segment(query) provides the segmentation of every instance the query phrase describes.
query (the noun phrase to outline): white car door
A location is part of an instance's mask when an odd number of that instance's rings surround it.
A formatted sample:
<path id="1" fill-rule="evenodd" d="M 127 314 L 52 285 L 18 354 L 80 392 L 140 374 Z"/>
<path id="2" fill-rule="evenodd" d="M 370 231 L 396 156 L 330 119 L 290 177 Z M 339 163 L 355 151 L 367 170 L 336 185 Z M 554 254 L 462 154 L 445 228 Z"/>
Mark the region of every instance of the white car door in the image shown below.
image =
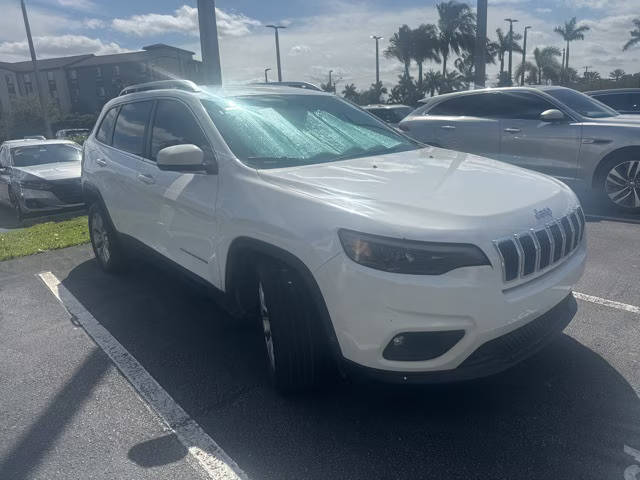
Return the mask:
<path id="1" fill-rule="evenodd" d="M 521 91 L 506 91 L 498 93 L 502 98 L 500 102 L 501 110 L 501 150 L 500 159 L 506 162 L 561 178 L 576 178 L 581 132 L 581 127 L 568 116 L 563 120 L 555 122 L 544 122 L 540 120 L 540 113 L 550 109 L 559 108 L 541 96 L 531 92 Z"/>
<path id="2" fill-rule="evenodd" d="M 156 168 L 154 164 L 144 157 L 146 148 L 146 133 L 153 104 L 152 99 L 124 104 L 120 108 L 113 133 L 112 147 L 106 154 L 104 159 L 108 164 L 108 169 L 111 173 L 109 184 L 101 186 L 101 192 L 118 230 L 150 246 L 155 238 L 153 228 L 159 205 L 154 201 L 152 189 L 154 181 L 153 174 Z"/>
<path id="3" fill-rule="evenodd" d="M 218 188 L 218 175 L 214 174 L 160 170 L 156 167 L 153 175 L 155 180 L 153 201 L 157 206 L 155 248 L 180 265 L 214 284 L 219 285 L 217 260 L 214 255 L 216 238 L 216 200 Z M 158 99 L 150 131 L 150 157 L 154 162 L 158 152 L 165 147 L 182 144 L 195 144 L 205 152 L 205 161 L 213 162 L 213 150 L 192 110 L 184 103 L 176 99 Z"/>

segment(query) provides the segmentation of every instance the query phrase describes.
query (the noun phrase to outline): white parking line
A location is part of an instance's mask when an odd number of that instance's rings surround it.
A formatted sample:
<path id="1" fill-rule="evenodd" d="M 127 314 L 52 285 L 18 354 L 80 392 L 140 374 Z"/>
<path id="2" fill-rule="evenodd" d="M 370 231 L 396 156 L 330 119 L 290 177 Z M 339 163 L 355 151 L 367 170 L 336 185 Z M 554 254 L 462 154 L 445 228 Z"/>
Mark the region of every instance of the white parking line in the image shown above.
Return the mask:
<path id="1" fill-rule="evenodd" d="M 625 311 L 637 314 L 640 314 L 640 307 L 635 306 L 602 298 L 601 297 L 593 296 L 578 292 L 573 292 L 574 297 L 581 300 Z"/>
<path id="2" fill-rule="evenodd" d="M 247 476 L 238 466 L 173 399 L 119 342 L 101 325 L 51 272 L 43 272 L 38 275 L 45 284 L 73 317 L 78 321 L 93 340 L 108 356 L 133 386 L 140 396 L 175 434 L 191 455 L 204 470 L 210 479 L 219 480 L 248 480 Z"/>

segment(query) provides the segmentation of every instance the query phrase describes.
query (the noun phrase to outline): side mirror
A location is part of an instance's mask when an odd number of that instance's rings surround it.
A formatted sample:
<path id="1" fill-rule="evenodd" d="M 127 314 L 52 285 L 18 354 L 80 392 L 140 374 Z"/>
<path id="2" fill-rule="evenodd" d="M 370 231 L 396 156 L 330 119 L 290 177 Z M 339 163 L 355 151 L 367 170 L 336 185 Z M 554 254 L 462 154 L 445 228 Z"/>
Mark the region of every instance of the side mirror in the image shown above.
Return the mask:
<path id="1" fill-rule="evenodd" d="M 161 149 L 157 155 L 157 165 L 159 169 L 164 170 L 183 172 L 192 171 L 204 171 L 206 168 L 203 162 L 204 158 L 204 152 L 198 146 L 191 144 L 182 144 L 168 147 Z"/>
<path id="2" fill-rule="evenodd" d="M 554 122 L 563 120 L 566 118 L 563 112 L 559 110 L 555 109 L 550 109 L 541 113 L 540 120 L 544 122 Z"/>

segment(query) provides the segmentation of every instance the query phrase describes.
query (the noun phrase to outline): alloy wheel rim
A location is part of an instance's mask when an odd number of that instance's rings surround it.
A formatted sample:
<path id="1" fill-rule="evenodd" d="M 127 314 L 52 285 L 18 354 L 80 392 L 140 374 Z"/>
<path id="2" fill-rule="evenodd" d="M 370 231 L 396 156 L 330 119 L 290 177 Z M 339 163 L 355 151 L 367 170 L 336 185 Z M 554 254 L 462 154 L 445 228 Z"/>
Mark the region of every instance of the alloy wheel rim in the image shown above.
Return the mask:
<path id="1" fill-rule="evenodd" d="M 614 203 L 623 207 L 632 208 L 640 208 L 640 159 L 633 161 L 625 161 L 613 167 L 609 172 L 605 181 L 605 191 L 609 197 Z"/>
<path id="2" fill-rule="evenodd" d="M 92 222 L 92 235 L 94 247 L 99 257 L 105 265 L 107 264 L 110 258 L 110 244 L 109 237 L 104 226 L 104 222 L 100 214 L 94 214 Z"/>
<path id="3" fill-rule="evenodd" d="M 260 311 L 260 315 L 262 323 L 263 331 L 270 367 L 275 372 L 275 360 L 274 349 L 269 312 L 267 307 L 262 283 L 259 281 L 258 288 Z"/>

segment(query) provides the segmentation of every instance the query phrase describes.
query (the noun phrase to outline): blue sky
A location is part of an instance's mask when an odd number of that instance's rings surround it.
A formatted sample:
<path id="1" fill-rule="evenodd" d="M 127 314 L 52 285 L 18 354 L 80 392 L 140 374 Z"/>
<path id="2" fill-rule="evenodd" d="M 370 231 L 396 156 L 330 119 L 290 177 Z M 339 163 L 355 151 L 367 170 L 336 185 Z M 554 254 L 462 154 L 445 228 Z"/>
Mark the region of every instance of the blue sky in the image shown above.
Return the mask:
<path id="1" fill-rule="evenodd" d="M 273 36 L 263 25 L 273 22 L 285 22 L 290 26 L 281 36 L 282 58 L 284 77 L 290 80 L 325 81 L 330 68 L 342 84 L 351 81 L 364 88 L 373 81 L 375 60 L 372 33 L 388 38 L 404 22 L 412 27 L 436 21 L 435 0 L 328 0 L 321 2 L 304 0 L 217 0 L 223 76 L 226 82 L 245 82 L 262 78 L 264 68 L 275 68 Z M 199 56 L 199 44 L 197 34 L 196 0 L 27 0 L 38 55 L 42 57 L 87 53 L 104 54 L 138 49 L 147 44 L 162 42 L 193 50 Z M 504 17 L 520 18 L 517 30 L 526 24 L 531 25 L 529 47 L 563 44 L 552 28 L 574 15 L 591 27 L 586 40 L 572 44 L 571 65 L 577 68 L 588 65 L 605 76 L 617 66 L 631 72 L 640 71 L 640 48 L 623 53 L 621 47 L 628 37 L 632 18 L 640 15 L 635 0 L 489 0 L 489 35 L 494 38 L 496 27 L 505 28 Z M 3 14 L 0 20 L 0 62 L 26 59 L 28 55 L 18 0 L 0 0 Z M 403 68 L 396 60 L 381 58 L 381 75 L 384 82 L 391 85 Z M 497 67 L 490 67 L 489 74 L 494 75 Z M 435 64 L 426 67 L 438 69 Z"/>

